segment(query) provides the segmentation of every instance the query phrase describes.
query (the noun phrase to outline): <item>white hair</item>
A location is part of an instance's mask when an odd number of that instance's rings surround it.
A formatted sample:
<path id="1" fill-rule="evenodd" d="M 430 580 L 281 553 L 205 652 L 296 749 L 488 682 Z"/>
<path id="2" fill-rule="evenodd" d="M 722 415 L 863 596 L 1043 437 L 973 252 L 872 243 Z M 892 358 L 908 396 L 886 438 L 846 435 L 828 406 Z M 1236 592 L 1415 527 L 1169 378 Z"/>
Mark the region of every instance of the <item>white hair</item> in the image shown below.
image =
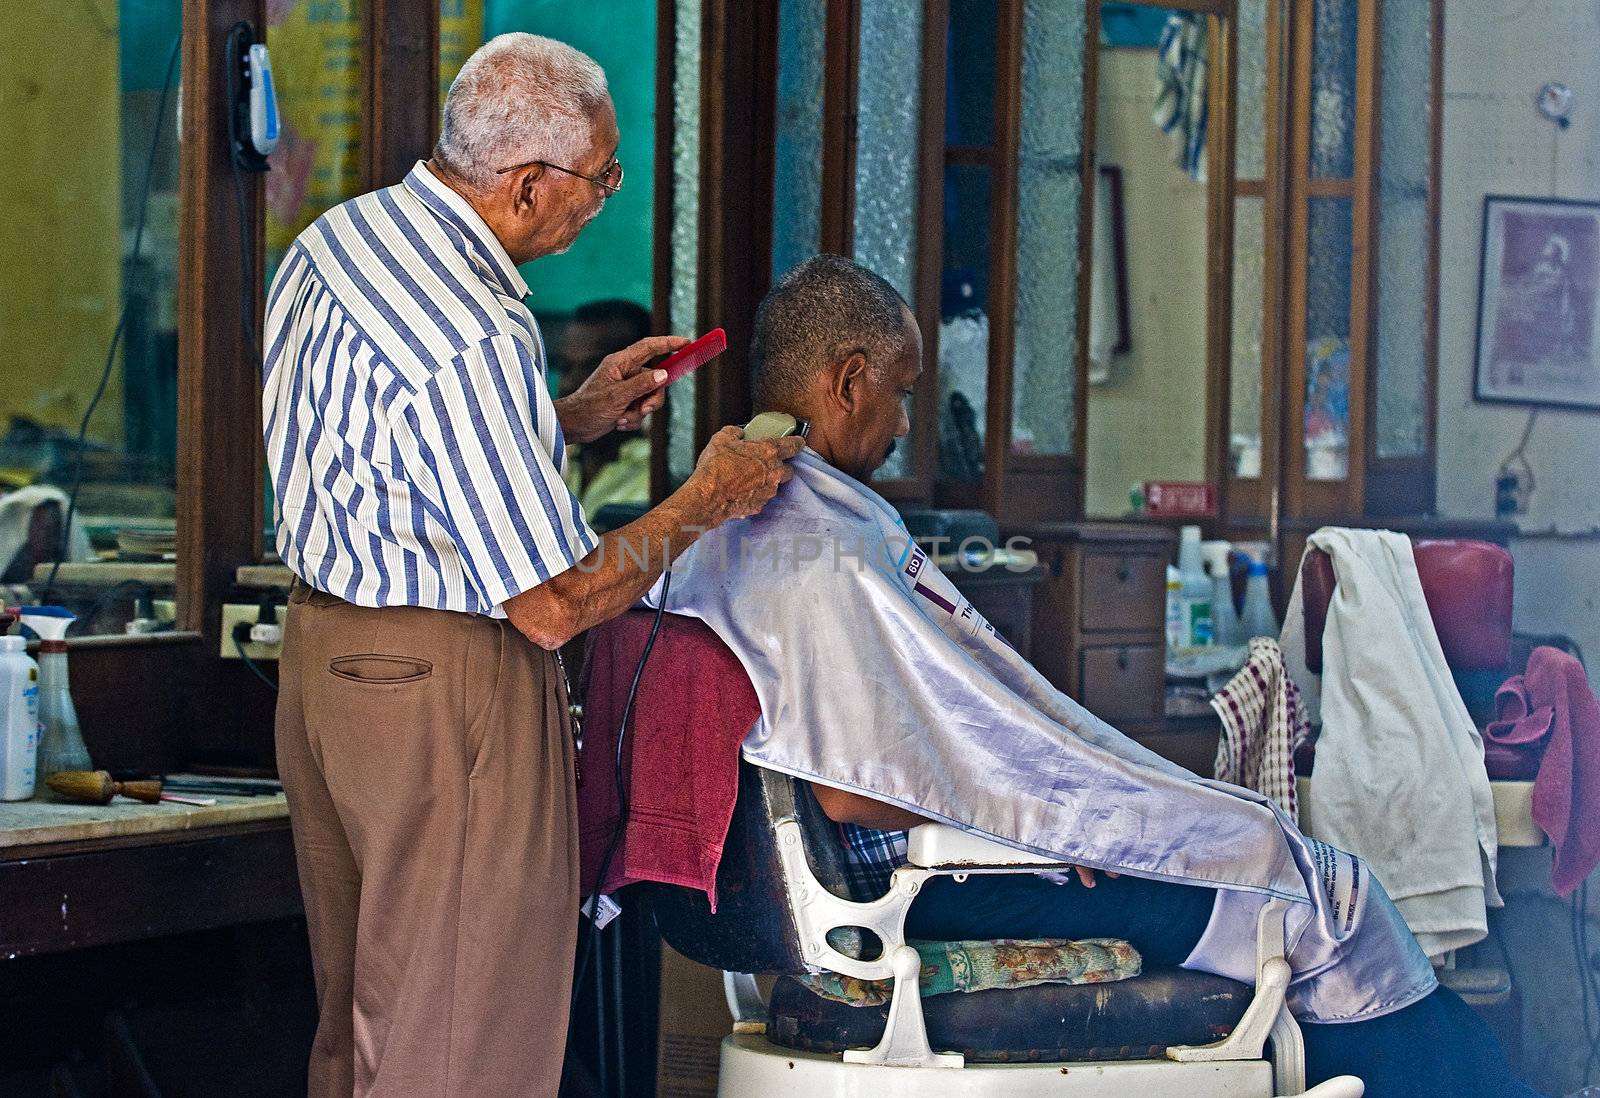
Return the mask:
<path id="1" fill-rule="evenodd" d="M 487 190 L 495 186 L 497 169 L 542 158 L 565 165 L 587 153 L 597 114 L 610 102 L 605 73 L 591 57 L 555 39 L 514 31 L 494 37 L 472 54 L 452 83 L 445 102 L 442 133 L 434 156 L 453 174 L 470 185 Z"/>

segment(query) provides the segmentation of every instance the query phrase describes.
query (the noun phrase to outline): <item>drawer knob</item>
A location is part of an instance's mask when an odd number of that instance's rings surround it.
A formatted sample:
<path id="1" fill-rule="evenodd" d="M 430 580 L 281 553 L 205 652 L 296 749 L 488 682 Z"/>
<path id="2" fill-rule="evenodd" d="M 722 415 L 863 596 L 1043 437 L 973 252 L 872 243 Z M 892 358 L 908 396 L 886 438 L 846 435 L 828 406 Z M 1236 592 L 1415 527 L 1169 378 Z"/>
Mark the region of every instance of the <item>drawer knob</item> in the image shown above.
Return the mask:
<path id="1" fill-rule="evenodd" d="M 1120 671 L 1127 671 L 1129 664 L 1127 649 L 1119 649 L 1117 657 L 1117 666 Z"/>
<path id="2" fill-rule="evenodd" d="M 1130 581 L 1131 575 L 1131 571 L 1128 563 L 1125 559 L 1119 562 L 1116 575 L 1118 583 L 1125 585 Z"/>

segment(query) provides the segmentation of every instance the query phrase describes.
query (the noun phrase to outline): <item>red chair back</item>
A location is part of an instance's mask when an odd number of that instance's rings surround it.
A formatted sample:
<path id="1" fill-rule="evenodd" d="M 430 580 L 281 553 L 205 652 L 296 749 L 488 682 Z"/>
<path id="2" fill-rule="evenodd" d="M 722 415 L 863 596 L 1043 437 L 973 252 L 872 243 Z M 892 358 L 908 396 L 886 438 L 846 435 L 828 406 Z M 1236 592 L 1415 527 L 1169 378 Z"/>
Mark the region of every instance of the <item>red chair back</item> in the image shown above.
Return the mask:
<path id="1" fill-rule="evenodd" d="M 1512 557 L 1504 548 L 1486 542 L 1460 539 L 1416 540 L 1413 545 L 1421 586 L 1447 661 L 1453 671 L 1500 671 L 1507 667 L 1511 655 L 1513 571 Z M 1301 570 L 1307 666 L 1314 673 L 1321 673 L 1323 660 L 1323 632 L 1336 578 L 1330 556 L 1320 549 L 1313 549 L 1304 559 Z"/>

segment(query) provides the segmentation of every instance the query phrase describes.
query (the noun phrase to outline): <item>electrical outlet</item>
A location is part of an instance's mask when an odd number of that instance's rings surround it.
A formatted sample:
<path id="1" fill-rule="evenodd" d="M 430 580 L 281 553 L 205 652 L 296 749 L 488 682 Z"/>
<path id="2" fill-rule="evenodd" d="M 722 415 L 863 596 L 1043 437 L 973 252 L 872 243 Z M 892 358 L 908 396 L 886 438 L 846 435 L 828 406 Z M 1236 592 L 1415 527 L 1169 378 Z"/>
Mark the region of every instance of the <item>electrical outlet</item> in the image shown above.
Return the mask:
<path id="1" fill-rule="evenodd" d="M 229 603 L 222 606 L 221 657 L 227 659 L 239 659 L 239 650 L 234 638 L 235 627 L 242 624 L 248 627 L 257 624 L 260 614 L 259 606 L 252 604 L 235 604 Z M 255 661 L 277 660 L 281 652 L 281 633 L 278 643 L 245 642 L 243 646 L 245 654 Z M 278 611 L 278 624 L 280 629 L 284 609 L 280 607 Z"/>

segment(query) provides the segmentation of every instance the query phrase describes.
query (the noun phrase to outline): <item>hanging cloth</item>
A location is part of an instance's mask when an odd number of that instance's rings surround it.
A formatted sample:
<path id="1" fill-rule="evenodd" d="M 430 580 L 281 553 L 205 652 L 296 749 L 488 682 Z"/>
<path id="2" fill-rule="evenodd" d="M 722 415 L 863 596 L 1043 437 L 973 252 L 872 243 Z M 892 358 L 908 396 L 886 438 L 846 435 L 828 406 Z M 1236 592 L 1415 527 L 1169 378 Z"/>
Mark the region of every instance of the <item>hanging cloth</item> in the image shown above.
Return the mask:
<path id="1" fill-rule="evenodd" d="M 1194 179 L 1203 182 L 1206 178 L 1205 153 L 1208 115 L 1207 60 L 1208 38 L 1205 16 L 1181 11 L 1170 16 L 1163 30 L 1157 50 L 1156 98 L 1152 118 L 1156 125 L 1171 138 L 1174 162 Z"/>

